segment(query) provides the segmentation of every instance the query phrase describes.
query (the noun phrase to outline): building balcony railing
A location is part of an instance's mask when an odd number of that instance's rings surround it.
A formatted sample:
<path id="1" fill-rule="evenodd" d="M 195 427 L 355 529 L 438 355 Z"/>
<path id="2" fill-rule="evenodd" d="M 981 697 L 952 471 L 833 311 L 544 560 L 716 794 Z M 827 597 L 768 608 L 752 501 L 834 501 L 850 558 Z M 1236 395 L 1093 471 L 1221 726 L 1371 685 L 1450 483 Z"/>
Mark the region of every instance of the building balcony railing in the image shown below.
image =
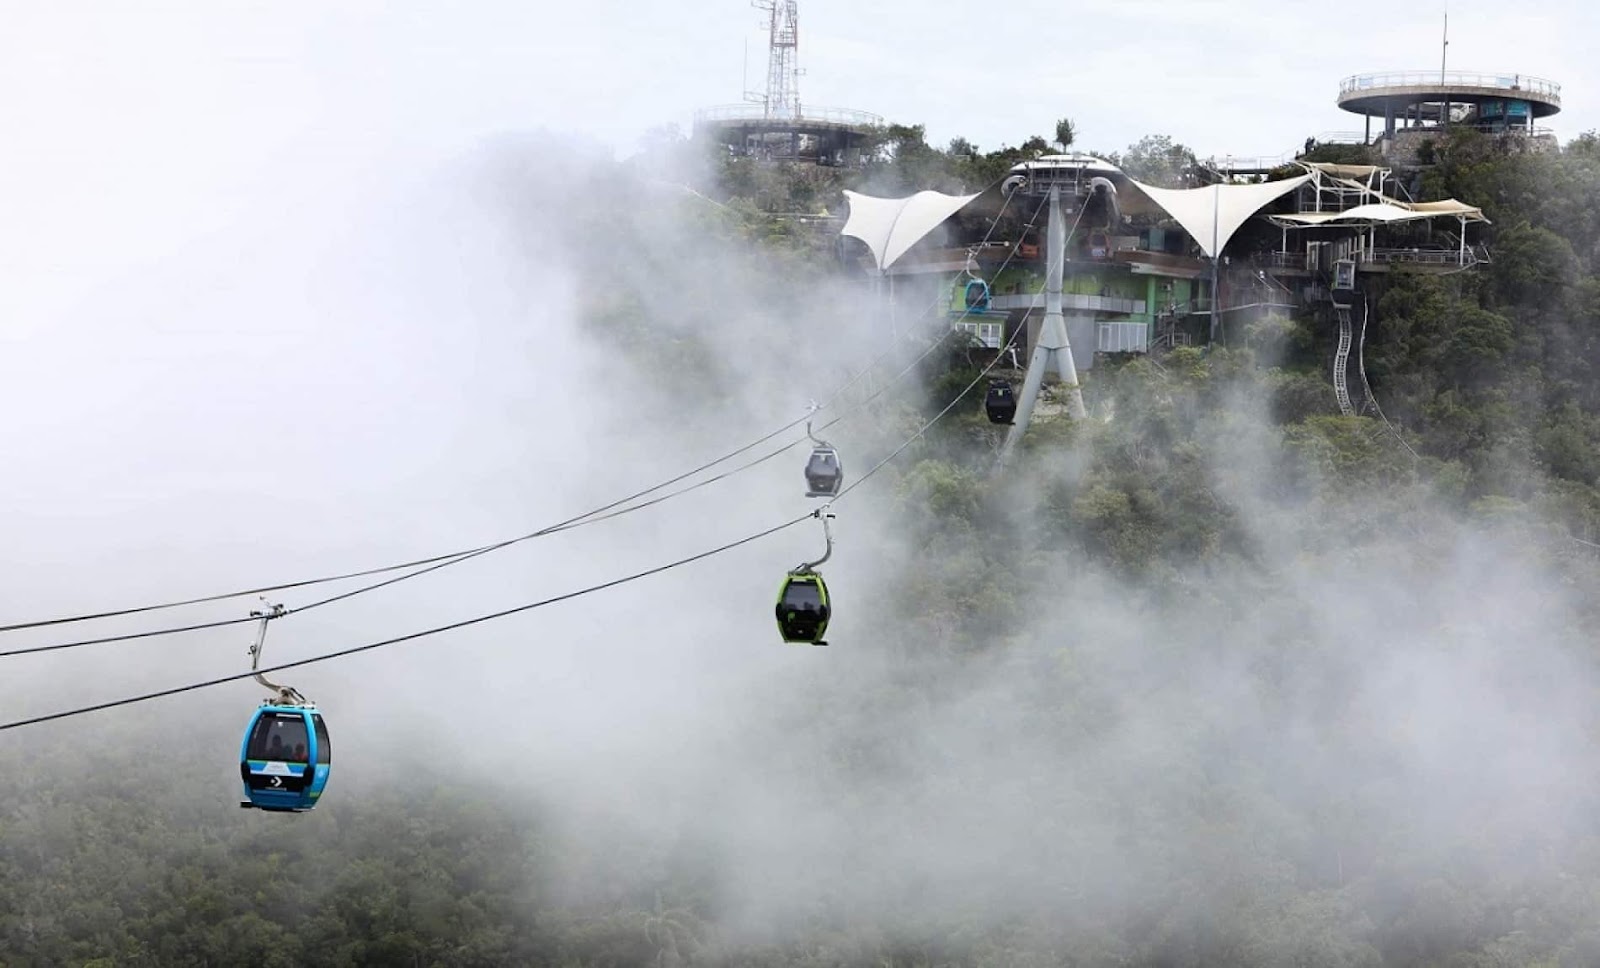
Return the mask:
<path id="1" fill-rule="evenodd" d="M 1456 265 L 1462 260 L 1459 250 L 1387 249 L 1376 249 L 1365 253 L 1367 261 L 1380 264 L 1407 263 L 1429 265 Z"/>
<path id="2" fill-rule="evenodd" d="M 1250 261 L 1265 268 L 1300 270 L 1309 270 L 1306 252 L 1291 252 L 1271 251 L 1253 254 Z"/>
<path id="3" fill-rule="evenodd" d="M 1561 100 L 1561 84 L 1546 79 L 1520 74 L 1485 73 L 1452 71 L 1405 71 L 1354 75 L 1340 82 L 1340 97 L 1387 88 L 1424 88 L 1457 87 L 1496 88 L 1512 92 L 1520 92 L 1557 103 Z"/>
<path id="4" fill-rule="evenodd" d="M 1487 245 L 1467 245 L 1464 254 L 1460 248 L 1383 248 L 1354 250 L 1336 253 L 1335 258 L 1350 258 L 1365 264 L 1405 264 L 1439 266 L 1453 266 L 1489 262 L 1490 258 Z M 1316 272 L 1319 268 L 1315 257 L 1303 252 L 1272 251 L 1253 254 L 1250 258 L 1251 264 L 1268 269 L 1296 270 Z"/>
<path id="5" fill-rule="evenodd" d="M 1302 157 L 1305 151 L 1301 148 L 1274 155 L 1250 156 L 1226 156 L 1220 159 L 1211 157 L 1200 164 L 1222 174 L 1245 172 L 1268 171 L 1286 166 Z M 1365 145 L 1368 139 L 1364 133 L 1359 131 L 1325 131 L 1312 138 L 1317 146 L 1334 145 Z"/>
<path id="6" fill-rule="evenodd" d="M 1379 264 L 1406 264 L 1447 266 L 1467 265 L 1490 261 L 1487 246 L 1479 245 L 1468 245 L 1464 252 L 1459 249 L 1408 249 L 1404 248 L 1368 250 L 1363 261 Z"/>
<path id="7" fill-rule="evenodd" d="M 1096 351 L 1103 353 L 1147 353 L 1150 348 L 1150 328 L 1145 322 L 1120 321 L 1098 322 L 1096 333 Z"/>
<path id="8" fill-rule="evenodd" d="M 1062 294 L 1062 306 L 1065 311 L 1087 311 L 1099 313 L 1129 315 L 1143 315 L 1146 311 L 1146 300 L 1121 297 L 1071 293 Z M 1042 292 L 1013 294 L 999 294 L 992 297 L 991 306 L 995 310 L 1043 309 L 1045 305 L 1045 296 Z"/>

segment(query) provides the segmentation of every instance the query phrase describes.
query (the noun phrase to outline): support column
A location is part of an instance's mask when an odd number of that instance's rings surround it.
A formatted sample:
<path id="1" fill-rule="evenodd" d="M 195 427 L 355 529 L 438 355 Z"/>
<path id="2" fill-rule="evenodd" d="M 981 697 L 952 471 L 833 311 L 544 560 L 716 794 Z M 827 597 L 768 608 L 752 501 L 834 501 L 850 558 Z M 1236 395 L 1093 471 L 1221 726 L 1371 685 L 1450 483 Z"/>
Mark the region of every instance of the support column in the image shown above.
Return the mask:
<path id="1" fill-rule="evenodd" d="M 1146 305 L 1145 320 L 1147 328 L 1147 353 L 1156 336 L 1156 319 L 1158 318 L 1156 296 L 1157 291 L 1155 275 L 1148 275 L 1146 279 Z"/>
<path id="2" fill-rule="evenodd" d="M 1045 312 L 1037 342 L 1032 352 L 1017 412 L 1002 448 L 1000 459 L 1002 466 L 1008 461 L 1029 425 L 1046 372 L 1053 364 L 1068 395 L 1068 412 L 1074 420 L 1083 420 L 1086 415 L 1063 312 L 1063 282 L 1066 248 L 1065 227 L 1061 217 L 1059 187 L 1052 187 L 1049 196 L 1049 217 L 1047 233 L 1047 270 Z"/>

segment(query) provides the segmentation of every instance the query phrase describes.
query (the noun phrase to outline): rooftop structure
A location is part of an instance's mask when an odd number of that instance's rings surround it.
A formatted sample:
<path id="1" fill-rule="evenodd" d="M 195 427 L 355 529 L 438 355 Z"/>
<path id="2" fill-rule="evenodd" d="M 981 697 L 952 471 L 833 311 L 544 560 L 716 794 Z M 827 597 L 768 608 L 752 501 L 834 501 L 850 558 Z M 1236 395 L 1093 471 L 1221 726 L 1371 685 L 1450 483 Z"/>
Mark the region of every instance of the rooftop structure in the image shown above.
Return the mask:
<path id="1" fill-rule="evenodd" d="M 697 111 L 694 120 L 695 137 L 714 140 L 727 147 L 730 153 L 767 160 L 804 160 L 826 165 L 857 165 L 862 161 L 861 150 L 871 129 L 883 125 L 881 116 L 850 109 L 803 106 L 799 93 L 797 0 L 752 0 L 752 6 L 769 13 L 769 54 L 765 91 L 746 94 L 746 102 L 717 106 Z"/>

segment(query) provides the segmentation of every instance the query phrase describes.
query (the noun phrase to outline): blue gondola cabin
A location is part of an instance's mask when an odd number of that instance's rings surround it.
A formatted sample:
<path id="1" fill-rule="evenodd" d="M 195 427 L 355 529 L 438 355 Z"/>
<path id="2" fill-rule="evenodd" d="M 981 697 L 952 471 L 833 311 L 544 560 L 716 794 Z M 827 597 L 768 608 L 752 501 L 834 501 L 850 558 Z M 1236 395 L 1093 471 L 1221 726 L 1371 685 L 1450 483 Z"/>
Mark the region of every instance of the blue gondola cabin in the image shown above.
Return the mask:
<path id="1" fill-rule="evenodd" d="M 331 747 L 325 722 L 315 706 L 287 706 L 268 703 L 258 707 L 248 724 L 241 748 L 240 771 L 245 799 L 240 806 L 273 811 L 300 812 L 316 807 L 328 780 L 331 767 Z"/>
<path id="2" fill-rule="evenodd" d="M 991 301 L 991 292 L 988 283 L 980 279 L 973 278 L 966 281 L 964 285 L 963 298 L 965 310 L 969 312 L 983 313 L 989 309 Z"/>

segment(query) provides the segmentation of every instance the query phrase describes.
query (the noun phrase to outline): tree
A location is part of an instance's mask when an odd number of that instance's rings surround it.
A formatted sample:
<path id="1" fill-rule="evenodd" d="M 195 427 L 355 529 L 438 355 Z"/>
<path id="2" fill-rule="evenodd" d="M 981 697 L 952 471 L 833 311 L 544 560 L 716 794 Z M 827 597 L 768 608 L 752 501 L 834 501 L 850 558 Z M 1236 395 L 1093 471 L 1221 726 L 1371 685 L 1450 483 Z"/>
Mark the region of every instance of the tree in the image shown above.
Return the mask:
<path id="1" fill-rule="evenodd" d="M 1033 157 L 1037 157 L 1043 154 L 1048 153 L 1050 146 L 1049 142 L 1036 134 L 1025 141 L 1021 147 L 1023 151 L 1029 153 Z"/>
<path id="2" fill-rule="evenodd" d="M 1061 118 L 1056 122 L 1055 131 L 1055 140 L 1063 152 L 1067 151 L 1075 141 L 1076 135 L 1075 123 L 1069 118 Z"/>
<path id="3" fill-rule="evenodd" d="M 1128 149 L 1120 159 L 1119 167 L 1132 178 L 1160 187 L 1179 188 L 1185 185 L 1189 171 L 1198 163 L 1194 152 L 1186 146 L 1175 142 L 1167 135 L 1150 135 L 1142 138 Z"/>

